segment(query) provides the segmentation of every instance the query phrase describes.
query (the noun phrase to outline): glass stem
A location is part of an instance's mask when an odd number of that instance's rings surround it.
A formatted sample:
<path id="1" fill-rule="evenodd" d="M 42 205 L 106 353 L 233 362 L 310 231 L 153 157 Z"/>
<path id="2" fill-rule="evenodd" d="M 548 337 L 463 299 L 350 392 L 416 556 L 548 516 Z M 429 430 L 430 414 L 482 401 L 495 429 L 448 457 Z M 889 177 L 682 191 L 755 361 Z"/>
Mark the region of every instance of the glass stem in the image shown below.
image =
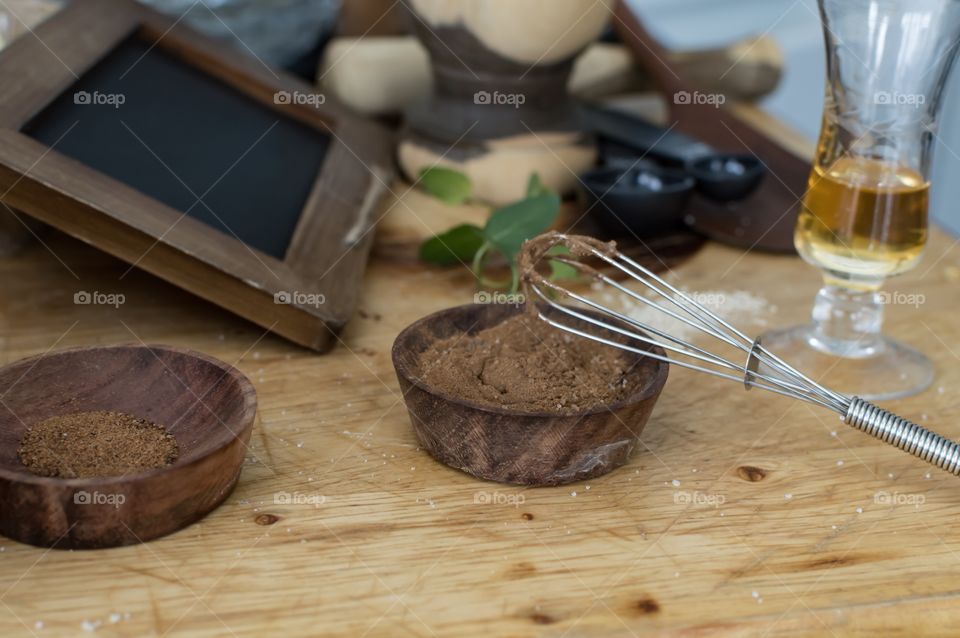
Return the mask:
<path id="1" fill-rule="evenodd" d="M 882 349 L 884 344 L 881 334 L 883 319 L 883 308 L 880 294 L 875 291 L 860 291 L 829 284 L 823 286 L 817 294 L 812 312 L 812 327 L 810 337 L 810 345 L 823 352 L 836 356 L 855 358 L 874 356 Z"/>

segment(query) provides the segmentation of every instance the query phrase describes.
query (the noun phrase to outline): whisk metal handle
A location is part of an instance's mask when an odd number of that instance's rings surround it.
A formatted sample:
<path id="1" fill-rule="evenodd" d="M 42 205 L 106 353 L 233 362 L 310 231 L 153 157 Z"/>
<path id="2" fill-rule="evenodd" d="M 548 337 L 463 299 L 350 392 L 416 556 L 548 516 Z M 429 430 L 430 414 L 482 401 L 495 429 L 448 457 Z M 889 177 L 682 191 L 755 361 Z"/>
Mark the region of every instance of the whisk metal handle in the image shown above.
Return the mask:
<path id="1" fill-rule="evenodd" d="M 844 419 L 847 424 L 955 475 L 960 476 L 960 444 L 952 441 L 860 398 L 853 397 Z"/>

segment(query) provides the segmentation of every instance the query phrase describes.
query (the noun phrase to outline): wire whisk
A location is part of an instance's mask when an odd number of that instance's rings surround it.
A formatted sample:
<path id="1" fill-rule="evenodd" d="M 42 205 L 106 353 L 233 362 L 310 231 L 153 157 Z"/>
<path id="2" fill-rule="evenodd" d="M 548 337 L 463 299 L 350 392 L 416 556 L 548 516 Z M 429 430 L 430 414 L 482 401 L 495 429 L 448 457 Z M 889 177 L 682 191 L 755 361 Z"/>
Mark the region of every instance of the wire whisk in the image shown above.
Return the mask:
<path id="1" fill-rule="evenodd" d="M 687 294 L 616 249 L 614 244 L 600 242 L 591 238 L 552 232 L 527 242 L 520 257 L 520 267 L 525 288 L 555 312 L 538 314 L 540 319 L 560 330 L 630 352 L 744 384 L 746 389 L 757 388 L 810 403 L 835 412 L 849 425 L 955 475 L 960 475 L 960 445 L 925 428 L 862 399 L 835 392 L 811 379 L 765 348 L 759 339 L 752 339 Z M 571 291 L 540 275 L 535 266 L 544 258 L 562 262 L 631 298 L 728 345 L 744 355 L 743 363 L 731 361 L 636 318 L 611 309 L 589 298 Z M 648 294 L 641 294 L 579 260 L 595 258 L 640 283 Z M 564 323 L 563 314 L 601 329 L 600 335 Z M 563 302 L 571 299 L 615 321 L 605 321 Z M 571 254 L 557 254 L 552 249 L 558 245 L 567 248 Z M 671 356 L 664 356 L 650 350 L 649 346 L 658 346 Z"/>

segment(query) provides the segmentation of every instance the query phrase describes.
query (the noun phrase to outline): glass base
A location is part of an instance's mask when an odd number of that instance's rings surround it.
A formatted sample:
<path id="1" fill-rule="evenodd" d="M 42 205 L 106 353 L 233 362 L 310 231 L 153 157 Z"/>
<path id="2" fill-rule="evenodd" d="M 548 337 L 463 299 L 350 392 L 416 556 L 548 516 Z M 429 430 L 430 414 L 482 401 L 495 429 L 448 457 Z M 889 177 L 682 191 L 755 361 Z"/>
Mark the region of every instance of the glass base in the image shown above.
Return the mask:
<path id="1" fill-rule="evenodd" d="M 814 381 L 834 391 L 872 401 L 907 397 L 927 389 L 933 383 L 934 373 L 932 363 L 924 355 L 909 347 L 882 336 L 872 337 L 869 344 L 857 344 L 856 350 L 839 348 L 837 343 L 825 343 L 818 339 L 811 324 L 769 332 L 762 336 L 762 345 Z"/>

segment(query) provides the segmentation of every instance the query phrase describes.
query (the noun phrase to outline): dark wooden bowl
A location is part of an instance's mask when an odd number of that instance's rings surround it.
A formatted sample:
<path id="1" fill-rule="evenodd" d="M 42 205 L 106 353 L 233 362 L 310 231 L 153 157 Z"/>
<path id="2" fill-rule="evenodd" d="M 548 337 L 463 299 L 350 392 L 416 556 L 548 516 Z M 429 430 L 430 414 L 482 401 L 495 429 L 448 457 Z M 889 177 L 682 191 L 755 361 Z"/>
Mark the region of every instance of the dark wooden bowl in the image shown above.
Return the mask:
<path id="1" fill-rule="evenodd" d="M 420 354 L 434 341 L 461 334 L 473 334 L 524 311 L 521 306 L 493 304 L 459 306 L 430 315 L 408 326 L 396 339 L 392 351 L 393 361 L 417 437 L 422 447 L 441 462 L 480 478 L 498 482 L 536 486 L 559 485 L 602 475 L 625 463 L 633 450 L 667 378 L 668 364 L 635 353 L 631 374 L 642 375 L 643 381 L 632 396 L 623 401 L 575 414 L 558 414 L 519 411 L 481 405 L 428 387 L 418 376 Z"/>
<path id="2" fill-rule="evenodd" d="M 0 369 L 0 534 L 38 546 L 65 548 L 102 548 L 142 542 L 176 531 L 206 515 L 227 497 L 238 480 L 256 413 L 256 393 L 249 380 L 234 368 L 208 356 L 187 350 L 158 346 L 128 345 L 69 349 L 19 361 Z M 31 474 L 18 458 L 20 440 L 27 427 L 46 418 L 67 413 L 99 410 L 120 411 L 164 425 L 175 437 L 181 451 L 178 460 L 169 467 L 118 477 L 74 479 L 47 478 Z"/>

